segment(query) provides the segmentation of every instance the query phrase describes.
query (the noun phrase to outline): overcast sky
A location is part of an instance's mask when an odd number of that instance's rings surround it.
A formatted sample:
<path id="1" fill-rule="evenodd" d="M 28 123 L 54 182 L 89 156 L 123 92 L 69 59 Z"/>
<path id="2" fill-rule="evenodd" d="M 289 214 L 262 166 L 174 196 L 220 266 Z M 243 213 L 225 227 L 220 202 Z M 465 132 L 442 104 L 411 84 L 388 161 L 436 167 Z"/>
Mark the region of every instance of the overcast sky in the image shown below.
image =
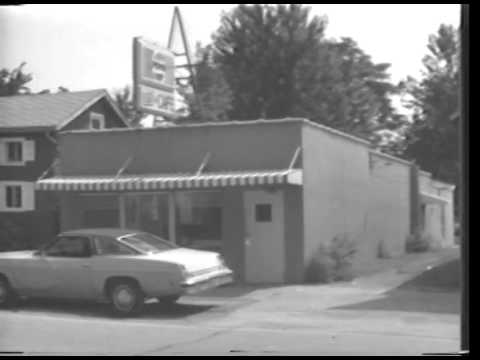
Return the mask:
<path id="1" fill-rule="evenodd" d="M 132 37 L 145 36 L 166 45 L 174 4 L 148 5 L 123 5 L 40 5 L 0 6 L 0 67 L 13 68 L 25 60 L 28 64 L 26 70 L 35 76 L 29 87 L 36 91 L 64 86 L 73 91 L 98 88 L 118 88 L 132 83 Z M 460 25 L 460 4 L 444 5 L 349 5 L 331 4 L 311 5 L 313 14 L 327 15 L 329 22 L 326 32 L 328 38 L 350 37 L 357 41 L 360 47 L 370 55 L 375 62 L 388 62 L 392 64 L 390 71 L 393 80 L 397 81 L 409 75 L 418 76 L 421 68 L 421 61 L 426 52 L 427 37 L 436 31 L 441 23 Z M 203 44 L 209 43 L 211 34 L 217 29 L 222 11 L 231 9 L 234 4 L 177 4 L 185 21 L 190 42 L 194 44 L 199 41 Z"/>

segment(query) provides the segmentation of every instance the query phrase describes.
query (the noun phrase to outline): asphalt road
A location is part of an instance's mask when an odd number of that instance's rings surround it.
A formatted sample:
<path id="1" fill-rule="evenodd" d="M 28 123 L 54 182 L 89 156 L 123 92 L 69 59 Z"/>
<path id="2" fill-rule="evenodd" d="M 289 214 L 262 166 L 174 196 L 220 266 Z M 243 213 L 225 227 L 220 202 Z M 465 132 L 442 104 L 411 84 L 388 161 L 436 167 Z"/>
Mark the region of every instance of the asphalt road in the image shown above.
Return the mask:
<path id="1" fill-rule="evenodd" d="M 414 277 L 413 273 L 388 271 L 370 278 L 348 283 L 317 286 L 289 286 L 262 288 L 223 288 L 209 294 L 182 298 L 178 304 L 165 306 L 153 301 L 146 305 L 144 313 L 136 319 L 117 319 L 110 317 L 107 306 L 91 304 L 41 301 L 27 301 L 15 310 L 0 310 L 0 351 L 19 351 L 29 355 L 415 355 L 438 352 L 456 352 L 459 348 L 459 291 L 442 291 L 403 289 L 396 285 Z"/>

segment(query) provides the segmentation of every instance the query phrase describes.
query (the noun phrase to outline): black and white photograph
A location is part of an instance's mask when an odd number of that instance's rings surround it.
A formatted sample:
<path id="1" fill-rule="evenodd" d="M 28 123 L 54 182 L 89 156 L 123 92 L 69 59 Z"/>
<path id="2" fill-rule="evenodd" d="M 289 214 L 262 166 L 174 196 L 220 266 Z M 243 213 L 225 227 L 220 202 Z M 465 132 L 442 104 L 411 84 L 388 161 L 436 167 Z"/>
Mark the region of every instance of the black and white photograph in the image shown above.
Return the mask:
<path id="1" fill-rule="evenodd" d="M 0 356 L 391 356 L 460 355 L 469 354 L 467 164 L 464 151 L 468 126 L 469 4 L 6 4 L 0 6 Z"/>

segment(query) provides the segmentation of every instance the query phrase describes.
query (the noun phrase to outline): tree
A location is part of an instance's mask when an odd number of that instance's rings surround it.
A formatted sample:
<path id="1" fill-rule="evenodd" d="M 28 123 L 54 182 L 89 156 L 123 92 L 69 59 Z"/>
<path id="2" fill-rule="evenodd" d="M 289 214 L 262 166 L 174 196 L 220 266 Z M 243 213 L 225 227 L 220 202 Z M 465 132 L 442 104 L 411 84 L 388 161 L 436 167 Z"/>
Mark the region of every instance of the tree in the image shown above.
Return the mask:
<path id="1" fill-rule="evenodd" d="M 222 71 L 212 62 L 212 46 L 202 48 L 198 43 L 197 48 L 197 58 L 199 59 L 195 66 L 196 92 L 194 93 L 186 87 L 180 87 L 180 92 L 184 97 L 189 109 L 189 115 L 181 120 L 182 122 L 186 121 L 193 122 L 211 122 L 224 121 L 228 120 L 228 112 L 231 108 L 232 104 L 232 93 L 224 77 Z"/>
<path id="2" fill-rule="evenodd" d="M 430 36 L 427 47 L 429 52 L 423 59 L 424 70 L 420 82 L 410 77 L 404 84 L 404 91 L 411 97 L 407 104 L 413 109 L 412 123 L 407 132 L 407 143 L 405 155 L 416 160 L 419 165 L 438 179 L 457 184 L 459 183 L 459 152 L 458 143 L 459 119 L 457 115 L 459 108 L 459 33 L 453 26 L 441 24 L 436 34 Z"/>
<path id="3" fill-rule="evenodd" d="M 389 75 L 387 71 L 390 65 L 386 63 L 375 64 L 367 54 L 350 38 L 343 38 L 339 41 L 334 40 L 324 41 L 316 51 L 309 56 L 304 58 L 297 69 L 297 89 L 294 108 L 295 114 L 306 117 L 313 121 L 368 139 L 376 143 L 380 140 L 377 131 L 386 129 L 391 131 L 399 128 L 405 119 L 402 115 L 398 114 L 392 105 L 390 96 L 397 92 L 397 87 L 389 81 Z"/>
<path id="4" fill-rule="evenodd" d="M 0 70 L 0 96 L 10 96 L 17 95 L 30 94 L 31 90 L 25 85 L 32 80 L 32 75 L 24 73 L 23 69 L 26 64 L 25 62 L 22 62 L 19 67 L 16 68 L 11 71 L 5 68 Z"/>
<path id="5" fill-rule="evenodd" d="M 271 118 L 284 116 L 291 112 L 292 106 L 292 94 L 295 82 L 293 70 L 301 59 L 314 47 L 323 36 L 325 25 L 325 19 L 317 17 L 308 22 L 309 9 L 298 5 L 241 5 L 222 15 L 221 25 L 214 36 L 215 61 L 219 66 L 234 94 L 230 118 L 237 120 L 261 118 Z"/>
<path id="6" fill-rule="evenodd" d="M 129 86 L 125 86 L 125 87 L 115 93 L 114 98 L 120 110 L 123 114 L 127 120 L 132 126 L 136 127 L 140 126 L 140 123 L 144 116 L 141 112 L 137 111 L 134 105 L 133 100 L 133 94 Z"/>
<path id="7" fill-rule="evenodd" d="M 33 78 L 32 74 L 27 74 L 23 72 L 23 68 L 26 66 L 26 62 L 22 62 L 20 66 L 10 71 L 8 69 L 4 68 L 0 70 L 0 96 L 30 95 L 32 92 L 30 88 L 26 84 L 30 82 Z M 61 86 L 57 87 L 57 92 L 69 92 L 68 88 Z M 50 89 L 44 89 L 35 94 L 47 94 L 51 93 Z"/>
<path id="8" fill-rule="evenodd" d="M 223 13 L 220 27 L 213 36 L 214 62 L 222 72 L 233 94 L 232 107 L 228 114 L 231 119 L 240 120 L 261 118 L 306 117 L 313 121 L 362 136 L 369 136 L 382 127 L 395 127 L 400 118 L 396 115 L 388 97 L 397 89 L 389 80 L 388 69 L 390 64 L 374 64 L 352 39 L 345 38 L 338 41 L 324 39 L 324 33 L 327 23 L 327 18 L 316 16 L 310 17 L 309 8 L 299 5 L 257 5 L 240 5 L 228 13 Z"/>

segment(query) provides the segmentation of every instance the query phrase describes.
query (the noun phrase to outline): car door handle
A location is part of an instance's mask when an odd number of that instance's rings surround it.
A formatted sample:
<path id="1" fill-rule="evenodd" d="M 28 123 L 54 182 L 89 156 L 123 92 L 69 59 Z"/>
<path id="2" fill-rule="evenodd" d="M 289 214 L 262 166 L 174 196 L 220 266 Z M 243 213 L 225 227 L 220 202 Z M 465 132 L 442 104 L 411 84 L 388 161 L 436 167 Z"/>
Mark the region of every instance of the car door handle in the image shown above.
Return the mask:
<path id="1" fill-rule="evenodd" d="M 89 268 L 92 266 L 89 264 L 82 264 L 81 267 L 85 268 Z"/>

